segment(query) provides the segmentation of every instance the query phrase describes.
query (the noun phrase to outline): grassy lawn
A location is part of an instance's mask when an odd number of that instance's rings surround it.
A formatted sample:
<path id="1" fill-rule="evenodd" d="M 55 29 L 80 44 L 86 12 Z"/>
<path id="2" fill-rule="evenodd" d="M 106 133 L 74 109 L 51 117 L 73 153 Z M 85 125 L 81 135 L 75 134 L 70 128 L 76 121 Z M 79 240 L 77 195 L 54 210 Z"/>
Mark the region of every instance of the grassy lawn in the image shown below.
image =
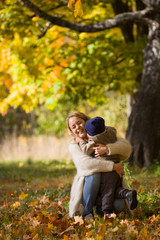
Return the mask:
<path id="1" fill-rule="evenodd" d="M 130 169 L 127 173 L 127 179 L 132 188 L 137 190 L 139 203 L 137 209 L 133 211 L 133 217 L 123 213 L 119 214 L 113 222 L 103 220 L 95 216 L 95 221 L 86 223 L 80 218 L 68 218 L 68 206 L 71 183 L 76 172 L 73 163 L 69 161 L 59 161 L 55 160 L 46 162 L 44 161 L 35 161 L 29 160 L 25 162 L 16 162 L 0 163 L 0 239 L 8 240 L 19 239 L 25 240 L 30 239 L 80 239 L 86 239 L 90 240 L 95 239 L 99 240 L 104 239 L 123 239 L 121 240 L 136 239 L 141 240 L 160 239 L 160 217 L 159 213 L 160 207 L 160 167 L 157 163 L 148 171 L 144 169 Z"/>
<path id="2" fill-rule="evenodd" d="M 5 191 L 12 191 L 16 190 L 21 192 L 22 190 L 24 191 L 28 189 L 29 188 L 33 190 L 38 188 L 43 185 L 47 188 L 52 189 L 53 187 L 57 187 L 59 183 L 63 183 L 64 184 L 71 181 L 76 171 L 75 170 L 73 163 L 70 161 L 61 160 L 61 161 L 54 160 L 46 162 L 44 161 L 35 161 L 29 160 L 25 162 L 16 162 L 0 163 L 0 176 L 1 184 L 0 189 L 2 192 Z"/>

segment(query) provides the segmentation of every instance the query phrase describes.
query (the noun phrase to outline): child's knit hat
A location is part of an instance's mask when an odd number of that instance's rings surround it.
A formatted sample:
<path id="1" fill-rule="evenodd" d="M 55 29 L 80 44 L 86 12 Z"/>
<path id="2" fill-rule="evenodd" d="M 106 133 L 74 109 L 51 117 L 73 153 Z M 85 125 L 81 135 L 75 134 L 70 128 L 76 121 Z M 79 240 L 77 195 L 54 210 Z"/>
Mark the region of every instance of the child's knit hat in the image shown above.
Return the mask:
<path id="1" fill-rule="evenodd" d="M 93 136 L 101 133 L 105 131 L 105 122 L 103 118 L 99 117 L 95 117 L 95 118 L 90 119 L 86 122 L 85 127 L 85 129 L 87 133 L 89 136 Z"/>

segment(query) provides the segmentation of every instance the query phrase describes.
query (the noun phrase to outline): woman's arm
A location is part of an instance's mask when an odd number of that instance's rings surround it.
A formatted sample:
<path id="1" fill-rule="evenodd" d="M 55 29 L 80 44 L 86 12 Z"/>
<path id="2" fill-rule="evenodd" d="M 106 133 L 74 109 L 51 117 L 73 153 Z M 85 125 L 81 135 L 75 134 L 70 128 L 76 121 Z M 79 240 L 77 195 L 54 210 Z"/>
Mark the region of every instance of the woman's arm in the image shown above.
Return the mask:
<path id="1" fill-rule="evenodd" d="M 97 172 L 105 172 L 112 171 L 114 163 L 111 161 L 106 161 L 105 159 L 99 158 L 94 158 L 89 156 L 81 151 L 78 145 L 79 144 L 71 143 L 69 146 L 69 151 L 73 161 L 77 169 L 78 174 L 86 176 L 90 175 Z"/>
<path id="2" fill-rule="evenodd" d="M 107 144 L 107 146 L 109 150 L 108 156 L 109 155 L 119 154 L 120 156 L 120 160 L 123 161 L 129 158 L 129 157 L 131 153 L 132 149 L 131 145 L 128 140 L 120 138 L 118 138 L 118 139 L 115 143 Z"/>
<path id="3" fill-rule="evenodd" d="M 124 173 L 123 168 L 120 164 L 115 164 L 111 161 L 107 161 L 101 158 L 93 158 L 87 155 L 82 152 L 77 144 L 73 143 L 72 142 L 69 146 L 69 151 L 73 161 L 79 173 L 84 175 L 85 176 L 98 172 L 107 172 L 115 170 L 121 177 Z M 122 161 L 122 159 L 124 160 L 128 158 L 131 152 L 131 146 L 129 142 L 125 139 L 118 139 L 116 143 L 106 145 L 109 146 L 110 150 L 110 154 L 119 154 Z"/>
<path id="4" fill-rule="evenodd" d="M 106 153 L 106 154 L 110 155 L 119 154 L 120 158 L 120 161 L 123 161 L 129 158 L 132 149 L 130 144 L 128 140 L 120 138 L 118 138 L 118 140 L 116 142 L 105 145 L 107 146 L 100 144 L 98 144 L 98 146 L 93 148 L 95 151 L 95 157 L 97 157 L 101 155 Z"/>

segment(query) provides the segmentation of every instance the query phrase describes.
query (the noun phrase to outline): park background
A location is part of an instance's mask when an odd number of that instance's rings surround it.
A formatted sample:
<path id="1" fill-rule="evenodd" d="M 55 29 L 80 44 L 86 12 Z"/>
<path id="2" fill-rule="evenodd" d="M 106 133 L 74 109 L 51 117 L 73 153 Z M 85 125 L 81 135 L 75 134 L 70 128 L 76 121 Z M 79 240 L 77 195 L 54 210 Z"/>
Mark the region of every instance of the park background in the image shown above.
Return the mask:
<path id="1" fill-rule="evenodd" d="M 159 211 L 160 153 L 160 110 L 159 106 L 160 98 L 160 68 L 159 64 L 160 48 L 160 40 L 158 32 L 160 28 L 159 18 L 160 6 L 156 1 L 139 1 L 129 0 L 99 1 L 95 0 L 89 1 L 72 0 L 53 1 L 7 0 L 0 2 L 0 17 L 1 21 L 0 32 L 0 183 L 0 239 L 7 239 L 140 239 L 158 239 L 160 235 L 159 223 L 160 219 Z M 68 145 L 71 139 L 66 128 L 66 116 L 74 110 L 82 111 L 91 117 L 101 116 L 105 119 L 106 125 L 114 126 L 117 130 L 118 137 L 125 137 L 131 142 L 133 149 L 129 164 L 125 163 L 126 177 L 129 187 L 137 189 L 139 204 L 132 216 L 123 213 L 113 222 L 105 222 L 97 217 L 95 222 L 85 224 L 81 218 L 73 219 L 68 218 L 68 206 L 71 184 L 76 171 L 68 152 Z"/>

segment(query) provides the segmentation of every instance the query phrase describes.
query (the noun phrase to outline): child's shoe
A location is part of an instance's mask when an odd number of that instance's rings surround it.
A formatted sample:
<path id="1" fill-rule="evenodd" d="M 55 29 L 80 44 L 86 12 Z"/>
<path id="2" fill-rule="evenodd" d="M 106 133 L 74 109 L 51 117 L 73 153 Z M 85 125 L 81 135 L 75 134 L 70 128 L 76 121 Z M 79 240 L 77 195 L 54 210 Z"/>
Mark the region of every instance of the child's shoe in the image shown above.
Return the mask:
<path id="1" fill-rule="evenodd" d="M 137 198 L 137 194 L 136 190 L 128 190 L 128 192 L 126 194 L 126 198 L 128 201 L 129 206 L 131 210 L 135 209 L 137 207 L 138 203 Z"/>

